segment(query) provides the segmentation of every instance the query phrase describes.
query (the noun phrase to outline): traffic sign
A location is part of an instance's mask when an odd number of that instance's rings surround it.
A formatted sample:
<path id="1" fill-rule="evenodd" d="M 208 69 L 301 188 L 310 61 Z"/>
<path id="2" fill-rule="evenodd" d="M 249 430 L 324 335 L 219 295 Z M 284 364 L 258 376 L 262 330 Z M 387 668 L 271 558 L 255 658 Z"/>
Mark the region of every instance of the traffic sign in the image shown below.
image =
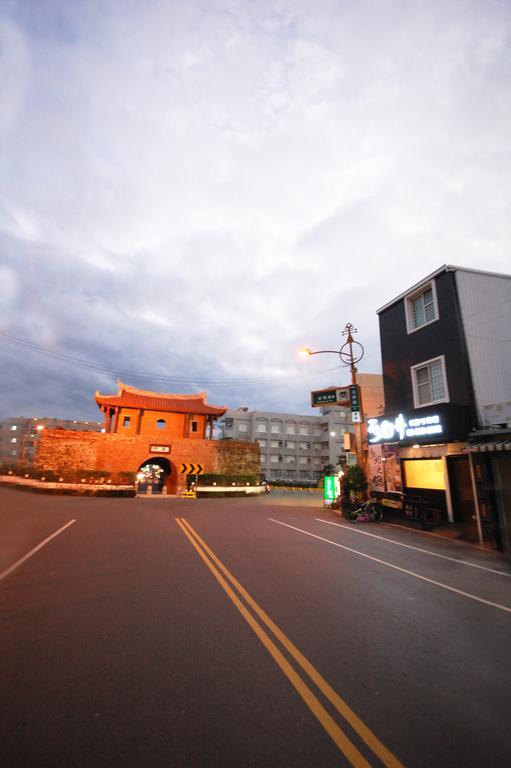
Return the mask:
<path id="1" fill-rule="evenodd" d="M 192 463 L 182 463 L 180 473 L 183 474 L 203 474 L 204 469 L 202 464 Z"/>
<path id="2" fill-rule="evenodd" d="M 348 388 L 330 388 L 311 392 L 311 407 L 318 407 L 330 404 L 339 405 L 348 405 L 350 401 L 349 391 Z"/>
<path id="3" fill-rule="evenodd" d="M 355 384 L 349 386 L 349 399 L 352 413 L 359 412 L 361 411 L 361 402 L 359 386 Z"/>

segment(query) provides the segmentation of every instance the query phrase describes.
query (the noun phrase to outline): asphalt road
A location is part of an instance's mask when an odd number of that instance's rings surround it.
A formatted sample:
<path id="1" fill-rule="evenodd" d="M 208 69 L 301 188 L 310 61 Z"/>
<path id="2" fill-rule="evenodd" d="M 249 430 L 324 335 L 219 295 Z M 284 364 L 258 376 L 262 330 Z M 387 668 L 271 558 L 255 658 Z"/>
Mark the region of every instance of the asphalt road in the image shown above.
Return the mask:
<path id="1" fill-rule="evenodd" d="M 293 498 L 193 500 L 103 499 L 45 496 L 2 488 L 0 492 L 0 764 L 5 768 L 43 768 L 198 766 L 406 766 L 420 768 L 508 768 L 511 763 L 511 568 L 504 560 L 469 545 L 421 534 L 385 524 L 347 524 L 308 499 L 301 505 Z"/>

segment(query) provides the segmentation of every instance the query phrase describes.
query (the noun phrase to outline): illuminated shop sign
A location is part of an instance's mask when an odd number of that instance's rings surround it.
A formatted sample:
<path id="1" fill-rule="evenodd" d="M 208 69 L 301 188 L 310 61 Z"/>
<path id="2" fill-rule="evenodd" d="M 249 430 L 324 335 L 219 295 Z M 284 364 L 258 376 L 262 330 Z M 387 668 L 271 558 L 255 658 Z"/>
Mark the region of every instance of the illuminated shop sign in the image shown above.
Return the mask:
<path id="1" fill-rule="evenodd" d="M 368 420 L 367 429 L 370 443 L 376 443 L 382 441 L 402 441 L 408 438 L 416 438 L 428 436 L 434 436 L 443 434 L 444 430 L 440 416 L 436 414 L 417 418 L 412 418 L 408 419 L 400 413 L 394 420 L 372 418 Z"/>

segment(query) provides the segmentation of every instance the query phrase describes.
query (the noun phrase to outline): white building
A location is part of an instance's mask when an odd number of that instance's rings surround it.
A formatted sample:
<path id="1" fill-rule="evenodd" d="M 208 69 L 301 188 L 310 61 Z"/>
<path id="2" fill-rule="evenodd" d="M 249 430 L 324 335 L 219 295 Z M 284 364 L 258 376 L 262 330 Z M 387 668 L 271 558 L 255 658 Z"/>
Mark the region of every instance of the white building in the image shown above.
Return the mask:
<path id="1" fill-rule="evenodd" d="M 260 449 L 260 459 L 261 473 L 267 481 L 315 482 L 322 476 L 325 465 L 339 466 L 340 457 L 345 455 L 344 442 L 344 432 L 353 432 L 349 410 L 345 408 L 324 408 L 319 415 L 310 416 L 259 411 L 252 411 L 247 406 L 234 410 L 229 410 L 218 422 L 223 438 L 258 442 Z"/>

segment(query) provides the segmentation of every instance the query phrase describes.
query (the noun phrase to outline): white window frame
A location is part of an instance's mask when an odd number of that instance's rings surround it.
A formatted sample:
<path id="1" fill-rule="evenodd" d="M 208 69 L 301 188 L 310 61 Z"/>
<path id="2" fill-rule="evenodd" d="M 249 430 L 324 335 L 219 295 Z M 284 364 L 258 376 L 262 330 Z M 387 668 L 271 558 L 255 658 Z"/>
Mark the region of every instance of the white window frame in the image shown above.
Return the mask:
<path id="1" fill-rule="evenodd" d="M 435 322 L 439 319 L 439 314 L 435 280 L 433 280 L 428 283 L 423 285 L 418 289 L 404 298 L 405 308 L 405 312 L 407 332 L 409 334 L 413 333 Z M 413 310 L 412 305 L 414 300 L 424 293 L 431 288 L 432 293 L 435 316 L 432 320 L 429 320 L 414 328 L 413 319 Z"/>
<path id="2" fill-rule="evenodd" d="M 413 392 L 414 406 L 417 409 L 437 404 L 439 403 L 450 402 L 449 392 L 445 361 L 445 356 L 441 355 L 431 359 L 427 360 L 410 367 Z M 439 360 L 441 364 L 442 373 L 444 384 L 445 394 L 443 398 L 423 403 L 419 403 L 419 397 L 416 376 L 416 370 L 432 363 L 438 362 Z"/>

